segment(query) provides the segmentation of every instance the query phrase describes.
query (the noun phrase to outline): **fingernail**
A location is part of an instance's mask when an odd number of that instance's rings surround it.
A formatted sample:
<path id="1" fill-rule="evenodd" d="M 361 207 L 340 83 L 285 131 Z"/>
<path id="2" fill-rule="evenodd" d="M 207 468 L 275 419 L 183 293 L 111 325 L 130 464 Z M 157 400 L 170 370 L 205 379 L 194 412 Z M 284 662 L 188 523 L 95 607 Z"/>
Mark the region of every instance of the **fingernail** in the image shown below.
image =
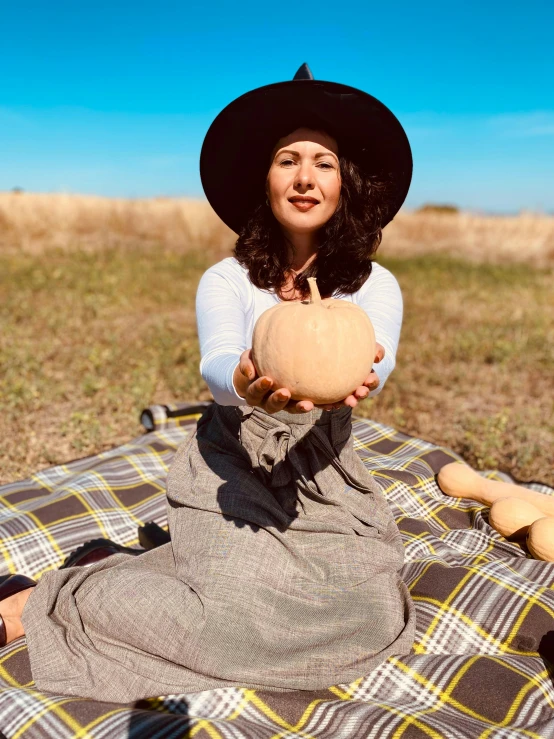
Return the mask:
<path id="1" fill-rule="evenodd" d="M 261 383 L 262 388 L 265 389 L 269 387 L 271 383 L 268 380 L 264 379 Z"/>

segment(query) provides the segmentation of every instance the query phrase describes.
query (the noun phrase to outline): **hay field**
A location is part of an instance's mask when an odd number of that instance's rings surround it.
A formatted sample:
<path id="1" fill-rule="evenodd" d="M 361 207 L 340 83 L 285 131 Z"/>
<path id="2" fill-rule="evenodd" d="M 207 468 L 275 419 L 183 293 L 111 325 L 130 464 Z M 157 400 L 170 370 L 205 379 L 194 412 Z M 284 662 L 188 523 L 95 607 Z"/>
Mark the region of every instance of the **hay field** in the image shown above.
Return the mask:
<path id="1" fill-rule="evenodd" d="M 51 250 L 93 252 L 117 247 L 133 249 L 140 247 L 163 248 L 178 252 L 209 249 L 217 259 L 227 255 L 233 244 L 233 234 L 219 219 L 205 200 L 160 198 L 136 200 L 112 199 L 92 196 L 13 193 L 0 193 L 0 254 L 17 254 L 38 255 Z"/>
<path id="2" fill-rule="evenodd" d="M 4 449 L 0 459 L 0 483 L 27 476 L 35 470 L 112 447 L 143 432 L 137 417 L 147 404 L 209 398 L 209 391 L 198 372 L 199 355 L 194 312 L 195 289 L 205 268 L 230 253 L 235 237 L 202 201 L 161 199 L 130 201 L 59 195 L 0 194 L 0 437 Z M 388 227 L 377 260 L 397 275 L 404 297 L 404 321 L 396 368 L 379 397 L 361 402 L 355 412 L 456 450 L 477 469 L 501 468 L 521 480 L 541 480 L 554 485 L 552 458 L 554 435 L 554 218 L 529 215 L 505 218 L 481 217 L 469 214 L 403 213 Z"/>
<path id="3" fill-rule="evenodd" d="M 217 217 L 205 200 L 161 198 L 138 200 L 111 199 L 91 196 L 0 193 L 0 253 L 38 254 L 53 248 L 68 251 L 144 246 L 161 247 L 181 252 L 206 248 L 217 258 L 227 255 L 233 244 L 235 236 Z M 554 217 L 529 213 L 513 216 L 482 216 L 469 213 L 450 214 L 431 212 L 401 212 L 385 230 L 379 254 L 391 257 L 412 257 L 424 254 L 447 254 L 476 263 L 521 263 L 540 268 L 554 266 Z"/>

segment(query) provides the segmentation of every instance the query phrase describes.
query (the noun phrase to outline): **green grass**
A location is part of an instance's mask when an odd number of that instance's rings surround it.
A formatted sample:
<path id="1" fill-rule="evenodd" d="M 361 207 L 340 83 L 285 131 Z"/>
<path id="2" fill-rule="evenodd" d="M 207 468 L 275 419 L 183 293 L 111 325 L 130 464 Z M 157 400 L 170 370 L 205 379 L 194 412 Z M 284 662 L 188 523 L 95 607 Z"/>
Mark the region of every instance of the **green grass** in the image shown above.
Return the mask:
<path id="1" fill-rule="evenodd" d="M 37 256 L 18 254 L 0 257 L 0 400 L 2 411 L 0 434 L 5 447 L 0 464 L 1 483 L 29 475 L 37 469 L 109 448 L 143 432 L 137 417 L 148 404 L 209 398 L 210 394 L 198 371 L 199 357 L 194 308 L 195 292 L 200 276 L 212 262 L 209 252 L 181 254 L 168 251 L 139 248 L 94 252 L 51 252 Z M 552 452 L 554 437 L 554 347 L 552 271 L 539 271 L 519 266 L 474 265 L 444 257 L 425 257 L 401 260 L 378 260 L 398 277 L 404 297 L 404 321 L 396 367 L 380 396 L 360 404 L 355 412 L 456 450 L 477 469 L 500 468 L 523 480 L 542 480 L 553 485 Z"/>

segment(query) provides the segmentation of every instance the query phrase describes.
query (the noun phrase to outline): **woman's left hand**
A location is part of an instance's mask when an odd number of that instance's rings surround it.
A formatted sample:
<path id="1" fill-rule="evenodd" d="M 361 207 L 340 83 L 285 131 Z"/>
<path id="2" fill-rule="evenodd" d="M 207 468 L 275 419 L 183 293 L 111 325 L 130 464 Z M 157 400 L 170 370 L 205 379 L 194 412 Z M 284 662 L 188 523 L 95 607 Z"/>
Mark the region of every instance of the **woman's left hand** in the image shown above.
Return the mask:
<path id="1" fill-rule="evenodd" d="M 359 400 L 366 398 L 370 392 L 378 387 L 380 382 L 376 373 L 372 370 L 367 378 L 362 385 L 357 388 L 348 396 L 344 400 L 336 402 L 332 404 L 316 405 L 315 407 L 321 408 L 325 410 L 330 410 L 337 409 L 344 405 L 349 406 L 353 408 L 357 406 Z M 374 363 L 380 362 L 383 358 L 385 354 L 385 350 L 383 346 L 377 343 L 376 346 L 376 353 Z"/>

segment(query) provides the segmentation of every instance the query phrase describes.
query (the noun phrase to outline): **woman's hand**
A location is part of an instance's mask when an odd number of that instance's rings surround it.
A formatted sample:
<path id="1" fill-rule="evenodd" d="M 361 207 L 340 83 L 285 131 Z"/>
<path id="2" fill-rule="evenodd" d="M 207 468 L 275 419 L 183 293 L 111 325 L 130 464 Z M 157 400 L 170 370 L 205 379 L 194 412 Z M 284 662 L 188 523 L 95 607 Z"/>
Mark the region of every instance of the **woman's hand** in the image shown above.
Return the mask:
<path id="1" fill-rule="evenodd" d="M 239 363 L 235 369 L 233 380 L 238 394 L 245 398 L 246 404 L 263 408 L 269 415 L 282 410 L 292 413 L 303 413 L 308 412 L 314 408 L 313 402 L 308 400 L 291 400 L 291 392 L 286 388 L 275 388 L 272 378 L 266 376 L 258 377 L 257 372 L 252 360 L 252 349 L 247 349 L 241 355 Z"/>
<path id="2" fill-rule="evenodd" d="M 344 405 L 349 406 L 353 408 L 357 406 L 359 400 L 366 398 L 370 392 L 378 387 L 380 382 L 376 373 L 372 370 L 367 378 L 362 385 L 355 389 L 352 394 L 348 396 L 342 401 L 338 401 L 333 404 L 320 405 L 316 406 L 325 410 L 330 410 L 339 408 Z M 376 342 L 376 353 L 374 363 L 379 363 L 383 358 L 385 354 L 385 350 L 383 346 Z"/>

